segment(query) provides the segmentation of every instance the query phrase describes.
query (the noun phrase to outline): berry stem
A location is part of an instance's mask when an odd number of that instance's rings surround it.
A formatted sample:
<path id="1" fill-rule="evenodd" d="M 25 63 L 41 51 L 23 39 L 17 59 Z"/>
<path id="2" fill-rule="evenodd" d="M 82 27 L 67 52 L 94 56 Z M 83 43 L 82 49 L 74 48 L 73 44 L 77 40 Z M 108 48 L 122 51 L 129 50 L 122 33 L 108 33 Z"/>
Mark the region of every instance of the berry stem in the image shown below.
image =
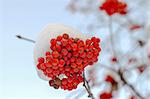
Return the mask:
<path id="1" fill-rule="evenodd" d="M 117 57 L 117 54 L 114 48 L 115 45 L 114 42 L 113 30 L 112 25 L 112 17 L 109 17 L 109 26 L 108 27 L 110 35 L 110 42 L 113 56 Z"/>
<path id="2" fill-rule="evenodd" d="M 35 41 L 31 39 L 24 37 L 20 35 L 16 35 L 17 38 L 20 39 L 33 43 L 35 43 Z"/>
<path id="3" fill-rule="evenodd" d="M 91 97 L 91 99 L 95 99 L 91 91 L 90 85 L 89 85 L 88 81 L 85 76 L 85 72 L 83 70 L 83 75 L 84 81 L 83 85 L 88 93 L 88 97 Z"/>

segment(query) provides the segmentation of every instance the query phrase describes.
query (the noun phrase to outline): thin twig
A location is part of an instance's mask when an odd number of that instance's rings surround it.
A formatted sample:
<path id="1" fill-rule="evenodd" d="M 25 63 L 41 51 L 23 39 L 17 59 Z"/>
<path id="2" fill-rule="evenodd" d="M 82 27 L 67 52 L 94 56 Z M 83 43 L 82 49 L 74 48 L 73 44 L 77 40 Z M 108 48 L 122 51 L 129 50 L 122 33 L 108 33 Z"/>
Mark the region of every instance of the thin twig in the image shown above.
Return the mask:
<path id="1" fill-rule="evenodd" d="M 120 69 L 118 73 L 119 74 L 121 81 L 131 89 L 140 99 L 144 99 L 143 96 L 140 95 L 132 85 L 127 82 L 123 75 L 123 73 Z"/>
<path id="2" fill-rule="evenodd" d="M 89 95 L 87 96 L 92 98 L 90 99 L 95 99 L 91 91 L 91 89 L 87 80 L 85 76 L 85 72 L 83 70 L 83 75 L 84 81 L 83 85 L 88 93 Z"/>
<path id="3" fill-rule="evenodd" d="M 16 35 L 17 38 L 23 40 L 33 43 L 35 43 L 35 41 L 31 39 L 24 37 L 20 35 Z"/>
<path id="4" fill-rule="evenodd" d="M 109 17 L 109 24 L 108 28 L 110 33 L 110 42 L 112 50 L 113 55 L 115 56 L 115 50 L 113 46 L 114 46 L 113 36 L 112 23 L 112 17 Z"/>

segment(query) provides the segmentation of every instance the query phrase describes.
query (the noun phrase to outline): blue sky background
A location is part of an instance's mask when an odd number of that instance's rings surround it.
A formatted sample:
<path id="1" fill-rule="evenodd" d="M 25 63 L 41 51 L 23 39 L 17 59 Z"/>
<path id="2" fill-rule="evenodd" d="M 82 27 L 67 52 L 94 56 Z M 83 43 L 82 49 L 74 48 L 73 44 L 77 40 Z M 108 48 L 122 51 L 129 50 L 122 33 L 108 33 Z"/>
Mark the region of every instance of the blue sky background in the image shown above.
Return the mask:
<path id="1" fill-rule="evenodd" d="M 32 39 L 35 40 L 38 35 L 47 24 L 52 23 L 59 23 L 71 26 L 72 27 L 76 28 L 83 32 L 88 32 L 86 31 L 80 27 L 80 23 L 83 25 L 91 21 L 93 17 L 86 18 L 78 14 L 73 14 L 69 13 L 66 9 L 66 6 L 70 0 L 0 0 L 0 99 L 64 99 L 66 95 L 67 95 L 71 92 L 65 91 L 59 90 L 59 91 L 49 87 L 48 82 L 44 81 L 38 77 L 34 64 L 33 57 L 33 52 L 34 44 L 25 41 L 19 40 L 15 37 L 16 33 Z M 101 32 L 105 31 L 103 35 L 98 32 L 97 35 L 107 36 L 106 29 L 104 30 L 100 30 Z M 137 15 L 137 16 L 133 18 L 136 20 L 139 18 L 137 17 L 144 18 Z M 120 98 L 123 99 L 125 98 Z"/>
<path id="2" fill-rule="evenodd" d="M 64 24 L 69 25 L 76 28 L 77 24 L 80 20 L 79 20 L 74 16 L 67 12 L 65 7 L 69 0 L 0 0 L 0 99 L 63 99 L 68 93 L 67 91 L 65 92 L 54 90 L 55 89 L 49 87 L 48 83 L 42 80 L 37 76 L 33 60 L 33 52 L 34 44 L 24 41 L 18 40 L 15 36 L 16 34 L 20 34 L 26 37 L 31 38 L 35 40 L 38 34 L 47 24 L 52 23 L 60 23 Z"/>

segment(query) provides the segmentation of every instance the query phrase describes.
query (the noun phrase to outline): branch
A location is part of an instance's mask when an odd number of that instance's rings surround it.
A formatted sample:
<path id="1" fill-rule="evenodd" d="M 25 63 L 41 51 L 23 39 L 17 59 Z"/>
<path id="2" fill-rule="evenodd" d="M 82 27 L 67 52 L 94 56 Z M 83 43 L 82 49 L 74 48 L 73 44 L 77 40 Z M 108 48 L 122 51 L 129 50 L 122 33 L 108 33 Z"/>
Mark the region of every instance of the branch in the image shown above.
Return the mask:
<path id="1" fill-rule="evenodd" d="M 132 85 L 127 82 L 123 75 L 122 71 L 120 69 L 118 73 L 119 74 L 121 81 L 125 84 L 123 85 L 127 85 L 137 96 L 141 99 L 144 99 L 143 96 L 140 95 Z"/>
<path id="2" fill-rule="evenodd" d="M 88 93 L 89 95 L 87 96 L 92 98 L 90 99 L 95 99 L 91 91 L 91 89 L 87 80 L 85 76 L 85 72 L 83 70 L 83 75 L 84 81 L 83 85 Z"/>
<path id="3" fill-rule="evenodd" d="M 35 43 L 35 41 L 31 39 L 24 37 L 20 35 L 16 35 L 17 38 L 23 40 L 33 43 Z"/>

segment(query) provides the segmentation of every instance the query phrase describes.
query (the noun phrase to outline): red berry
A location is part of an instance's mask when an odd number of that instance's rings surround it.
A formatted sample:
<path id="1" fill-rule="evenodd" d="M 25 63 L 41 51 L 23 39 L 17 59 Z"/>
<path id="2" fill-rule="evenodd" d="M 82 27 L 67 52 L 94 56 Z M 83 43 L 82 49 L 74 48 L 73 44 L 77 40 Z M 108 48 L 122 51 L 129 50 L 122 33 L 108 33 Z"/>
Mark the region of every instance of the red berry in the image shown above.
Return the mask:
<path id="1" fill-rule="evenodd" d="M 86 56 L 86 52 L 84 52 L 80 54 L 81 59 L 82 58 L 85 58 Z"/>
<path id="2" fill-rule="evenodd" d="M 73 85 L 76 86 L 79 84 L 79 81 L 75 79 L 73 81 Z"/>
<path id="3" fill-rule="evenodd" d="M 84 44 L 83 40 L 78 40 L 77 43 L 78 47 L 84 46 Z"/>
<path id="4" fill-rule="evenodd" d="M 78 76 L 78 80 L 81 82 L 83 82 L 83 80 L 84 80 L 82 76 Z"/>
<path id="5" fill-rule="evenodd" d="M 70 63 L 70 60 L 67 60 L 66 63 L 67 66 L 70 65 L 71 61 Z"/>
<path id="6" fill-rule="evenodd" d="M 62 36 L 57 36 L 57 41 L 61 41 L 62 40 Z"/>
<path id="7" fill-rule="evenodd" d="M 68 58 L 71 58 L 72 54 L 70 51 L 67 55 Z"/>
<path id="8" fill-rule="evenodd" d="M 51 62 L 52 61 L 52 57 L 49 55 L 47 56 L 46 57 L 46 62 Z"/>
<path id="9" fill-rule="evenodd" d="M 131 96 L 130 99 L 136 99 L 136 97 L 135 96 Z"/>
<path id="10" fill-rule="evenodd" d="M 111 61 L 114 63 L 116 63 L 118 61 L 116 57 L 112 57 Z"/>
<path id="11" fill-rule="evenodd" d="M 69 60 L 72 62 L 75 62 L 76 59 L 73 57 Z"/>
<path id="12" fill-rule="evenodd" d="M 54 45 L 50 46 L 50 49 L 54 51 L 55 49 L 56 51 L 56 47 L 57 46 Z"/>
<path id="13" fill-rule="evenodd" d="M 70 75 L 70 73 L 66 71 L 65 74 L 68 78 Z"/>
<path id="14" fill-rule="evenodd" d="M 112 99 L 112 94 L 110 93 L 105 92 L 101 94 L 100 95 L 99 99 Z"/>
<path id="15" fill-rule="evenodd" d="M 40 65 L 42 64 L 38 63 L 37 66 L 38 69 L 41 70 L 41 66 Z"/>
<path id="16" fill-rule="evenodd" d="M 100 39 L 98 38 L 96 38 L 96 42 L 99 43 L 100 41 Z"/>
<path id="17" fill-rule="evenodd" d="M 59 62 L 59 60 L 57 59 L 53 59 L 52 64 L 54 66 L 56 66 Z"/>
<path id="18" fill-rule="evenodd" d="M 108 75 L 107 76 L 105 79 L 106 82 L 115 83 L 116 82 L 112 76 Z"/>
<path id="19" fill-rule="evenodd" d="M 48 62 L 49 63 L 45 63 L 46 67 L 52 67 L 52 63 Z"/>
<path id="20" fill-rule="evenodd" d="M 94 37 L 92 37 L 91 40 L 92 42 L 96 42 L 96 38 Z"/>
<path id="21" fill-rule="evenodd" d="M 54 44 L 55 46 L 57 42 L 56 39 L 51 39 L 51 43 L 52 47 Z"/>
<path id="22" fill-rule="evenodd" d="M 68 53 L 67 49 L 63 48 L 61 52 L 63 56 L 66 56 Z"/>
<path id="23" fill-rule="evenodd" d="M 66 39 L 70 38 L 69 37 L 69 35 L 65 33 L 64 35 L 63 33 L 63 38 Z"/>
<path id="24" fill-rule="evenodd" d="M 67 80 L 68 79 L 64 78 L 62 80 L 62 85 L 66 85 L 67 84 Z"/>
<path id="25" fill-rule="evenodd" d="M 95 48 L 98 48 L 99 47 L 99 43 L 95 42 L 93 44 Z"/>
<path id="26" fill-rule="evenodd" d="M 73 80 L 73 78 L 72 77 L 68 77 L 68 79 L 67 79 L 70 84 Z"/>
<path id="27" fill-rule="evenodd" d="M 74 43 L 71 45 L 74 52 L 75 51 L 79 48 L 78 47 L 76 43 Z"/>
<path id="28" fill-rule="evenodd" d="M 65 67 L 65 71 L 69 72 L 71 68 L 69 67 Z"/>
<path id="29" fill-rule="evenodd" d="M 66 56 L 62 58 L 64 58 L 64 61 L 68 61 L 68 57 Z"/>
<path id="30" fill-rule="evenodd" d="M 54 76 L 58 76 L 60 72 L 59 70 L 54 70 L 53 73 Z"/>
<path id="31" fill-rule="evenodd" d="M 58 78 L 57 77 L 54 81 L 56 85 L 61 86 L 62 84 L 60 79 Z"/>
<path id="32" fill-rule="evenodd" d="M 58 51 L 54 51 L 53 50 L 52 55 L 54 58 L 58 58 L 59 56 L 59 52 Z"/>
<path id="33" fill-rule="evenodd" d="M 78 67 L 77 66 L 75 63 L 71 63 L 71 67 L 74 68 Z"/>
<path id="34" fill-rule="evenodd" d="M 47 56 L 51 55 L 50 54 L 50 52 L 48 51 L 44 54 Z"/>
<path id="35" fill-rule="evenodd" d="M 55 70 L 59 68 L 57 65 L 55 66 L 51 67 Z"/>
<path id="36" fill-rule="evenodd" d="M 57 44 L 56 43 L 55 50 L 57 50 L 59 53 L 61 50 L 61 46 Z"/>
<path id="37" fill-rule="evenodd" d="M 54 76 L 52 73 L 48 73 L 47 76 L 51 78 L 55 77 Z"/>
<path id="38" fill-rule="evenodd" d="M 76 74 L 79 70 L 78 68 L 74 68 L 73 70 Z"/>
<path id="39" fill-rule="evenodd" d="M 59 62 L 59 65 L 57 66 L 62 67 L 65 65 L 65 62 L 62 58 Z"/>
<path id="40" fill-rule="evenodd" d="M 46 67 L 45 63 L 41 63 L 40 66 L 41 69 L 44 70 L 46 69 Z"/>
<path id="41" fill-rule="evenodd" d="M 41 57 L 39 58 L 38 59 L 39 64 L 40 63 L 44 63 L 44 59 L 45 58 Z"/>
<path id="42" fill-rule="evenodd" d="M 74 39 L 73 38 L 69 38 L 68 41 L 68 42 L 71 46 L 72 43 L 74 43 Z"/>
<path id="43" fill-rule="evenodd" d="M 77 58 L 76 61 L 77 66 L 78 65 L 82 64 L 82 59 L 81 58 Z"/>
<path id="44" fill-rule="evenodd" d="M 93 53 L 91 52 L 87 52 L 87 58 L 92 58 L 93 57 Z"/>
<path id="45" fill-rule="evenodd" d="M 84 52 L 84 48 L 83 47 L 79 47 L 81 48 L 78 48 L 78 51 L 80 54 Z"/>
<path id="46" fill-rule="evenodd" d="M 62 75 L 63 73 L 64 67 L 59 67 L 59 69 L 61 72 Z"/>
<path id="47" fill-rule="evenodd" d="M 71 46 L 68 44 L 67 43 L 66 48 L 69 52 L 70 51 L 72 50 Z"/>
<path id="48" fill-rule="evenodd" d="M 76 57 L 80 56 L 79 55 L 79 54 L 76 50 L 74 53 L 73 51 L 73 56 Z"/>
<path id="49" fill-rule="evenodd" d="M 47 68 L 46 71 L 48 73 L 52 73 L 53 71 L 53 69 L 51 68 Z"/>
<path id="50" fill-rule="evenodd" d="M 145 69 L 145 65 L 142 65 L 137 68 L 140 73 L 142 73 Z"/>
<path id="51" fill-rule="evenodd" d="M 91 45 L 92 41 L 88 39 L 86 41 L 86 45 Z"/>
<path id="52" fill-rule="evenodd" d="M 79 64 L 81 65 L 78 65 L 78 69 L 81 69 L 79 70 L 83 69 L 84 65 L 83 67 L 83 64 Z"/>
<path id="53" fill-rule="evenodd" d="M 65 47 L 68 43 L 68 40 L 64 39 L 65 40 L 61 40 L 61 45 Z"/>
<path id="54" fill-rule="evenodd" d="M 49 83 L 50 86 L 53 86 L 54 85 L 54 81 L 52 80 L 50 80 Z"/>

